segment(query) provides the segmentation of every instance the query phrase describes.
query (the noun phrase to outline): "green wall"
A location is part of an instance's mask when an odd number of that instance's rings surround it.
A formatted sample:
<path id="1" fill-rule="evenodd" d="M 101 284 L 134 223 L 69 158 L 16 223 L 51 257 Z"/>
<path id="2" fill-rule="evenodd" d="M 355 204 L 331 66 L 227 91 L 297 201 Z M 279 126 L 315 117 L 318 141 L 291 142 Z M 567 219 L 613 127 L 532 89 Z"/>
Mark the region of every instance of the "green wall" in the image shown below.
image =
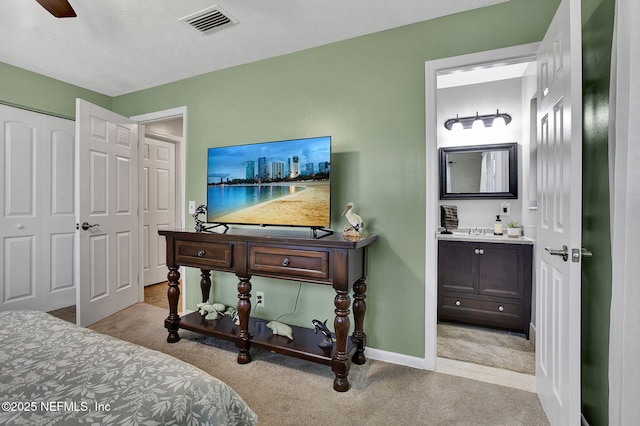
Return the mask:
<path id="1" fill-rule="evenodd" d="M 612 265 L 611 265 L 609 191 L 608 158 L 608 129 L 611 53 L 615 0 L 583 0 L 583 223 L 582 245 L 593 252 L 593 257 L 585 259 L 582 264 L 582 338 L 581 342 L 582 374 L 582 413 L 590 426 L 608 425 L 608 362 Z"/>
<path id="2" fill-rule="evenodd" d="M 347 201 L 354 201 L 358 212 L 367 223 L 369 231 L 381 236 L 370 252 L 366 325 L 368 346 L 418 357 L 424 357 L 425 158 L 425 61 L 537 41 L 541 39 L 558 5 L 559 0 L 513 0 L 507 3 L 382 32 L 196 77 L 114 98 L 114 110 L 128 116 L 187 105 L 187 200 L 205 201 L 206 151 L 207 147 L 329 134 L 333 137 L 332 190 L 333 229 L 341 230 L 346 223 L 339 215 Z M 313 317 L 322 320 L 333 317 L 333 293 L 331 288 L 303 284 L 296 313 L 282 318 L 285 323 L 308 325 Z M 252 291 L 266 291 L 267 309 L 257 312 L 266 319 L 294 310 L 298 283 L 266 281 L 255 278 Z M 216 278 L 214 300 L 235 305 L 237 279 L 222 274 Z M 197 274 L 189 272 L 188 281 L 194 286 L 187 300 L 191 308 L 198 299 Z"/>
<path id="3" fill-rule="evenodd" d="M 112 98 L 95 92 L 19 68 L 0 62 L 0 102 L 8 105 L 25 108 L 35 111 L 66 118 L 75 118 L 75 98 L 81 98 L 107 109 L 112 109 Z"/>

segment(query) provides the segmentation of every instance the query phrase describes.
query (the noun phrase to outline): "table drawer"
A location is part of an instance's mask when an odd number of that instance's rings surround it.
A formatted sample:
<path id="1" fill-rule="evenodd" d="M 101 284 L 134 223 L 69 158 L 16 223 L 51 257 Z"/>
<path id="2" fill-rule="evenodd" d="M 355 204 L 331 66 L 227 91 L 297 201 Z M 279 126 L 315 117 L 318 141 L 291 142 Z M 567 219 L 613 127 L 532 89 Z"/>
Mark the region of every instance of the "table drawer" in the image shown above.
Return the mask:
<path id="1" fill-rule="evenodd" d="M 227 269 L 232 267 L 232 244 L 222 243 L 199 242 L 187 241 L 176 241 L 176 252 L 175 257 L 178 264 L 182 265 L 215 269 L 220 268 Z"/>
<path id="2" fill-rule="evenodd" d="M 284 275 L 295 277 L 319 279 L 329 279 L 329 252 L 323 251 L 302 250 L 279 247 L 261 246 L 251 245 L 249 248 L 249 258 L 248 267 L 250 272 Z"/>
<path id="3" fill-rule="evenodd" d="M 521 329 L 523 326 L 523 307 L 521 303 L 505 300 L 493 300 L 482 298 L 460 297 L 457 295 L 442 295 L 440 299 L 440 304 L 438 312 L 439 319 L 446 320 L 460 321 L 469 323 L 514 329 Z"/>

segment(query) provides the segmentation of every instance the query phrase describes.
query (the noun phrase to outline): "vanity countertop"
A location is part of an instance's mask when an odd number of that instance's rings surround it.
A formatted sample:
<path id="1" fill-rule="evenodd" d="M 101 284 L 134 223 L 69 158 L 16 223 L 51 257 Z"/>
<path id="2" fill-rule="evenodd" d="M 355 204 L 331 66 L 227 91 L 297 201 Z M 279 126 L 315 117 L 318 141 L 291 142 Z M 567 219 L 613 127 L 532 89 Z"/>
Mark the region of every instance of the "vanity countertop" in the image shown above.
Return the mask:
<path id="1" fill-rule="evenodd" d="M 454 232 L 451 234 L 441 234 L 439 231 L 436 235 L 437 240 L 462 241 L 470 241 L 495 243 L 518 244 L 524 244 L 533 245 L 535 241 L 530 238 L 522 236 L 518 237 L 508 237 L 507 235 L 479 234 L 464 232 Z"/>

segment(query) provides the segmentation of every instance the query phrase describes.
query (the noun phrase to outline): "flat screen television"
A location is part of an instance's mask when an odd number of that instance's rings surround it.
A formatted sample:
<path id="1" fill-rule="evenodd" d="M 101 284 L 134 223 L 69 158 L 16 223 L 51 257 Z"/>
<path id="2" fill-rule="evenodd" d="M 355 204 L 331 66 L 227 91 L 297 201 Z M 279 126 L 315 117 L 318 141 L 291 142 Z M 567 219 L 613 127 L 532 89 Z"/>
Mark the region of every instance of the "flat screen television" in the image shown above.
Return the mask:
<path id="1" fill-rule="evenodd" d="M 331 136 L 318 137 L 209 148 L 207 164 L 207 223 L 271 226 L 293 226 L 321 229 L 330 227 L 330 203 L 331 199 L 330 180 L 331 156 Z"/>

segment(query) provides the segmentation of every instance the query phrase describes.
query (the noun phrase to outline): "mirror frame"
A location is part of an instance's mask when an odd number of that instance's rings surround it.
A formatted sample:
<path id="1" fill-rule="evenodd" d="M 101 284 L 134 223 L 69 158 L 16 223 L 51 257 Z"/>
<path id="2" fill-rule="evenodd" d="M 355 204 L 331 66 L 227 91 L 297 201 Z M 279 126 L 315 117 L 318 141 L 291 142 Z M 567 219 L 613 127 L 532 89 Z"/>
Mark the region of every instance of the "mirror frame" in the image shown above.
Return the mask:
<path id="1" fill-rule="evenodd" d="M 449 147 L 440 148 L 440 199 L 518 199 L 518 170 L 517 147 L 518 143 L 514 143 L 479 145 L 469 146 Z M 509 165 L 509 192 L 473 193 L 451 193 L 446 191 L 447 173 L 447 154 L 453 153 L 487 151 L 508 151 Z"/>

